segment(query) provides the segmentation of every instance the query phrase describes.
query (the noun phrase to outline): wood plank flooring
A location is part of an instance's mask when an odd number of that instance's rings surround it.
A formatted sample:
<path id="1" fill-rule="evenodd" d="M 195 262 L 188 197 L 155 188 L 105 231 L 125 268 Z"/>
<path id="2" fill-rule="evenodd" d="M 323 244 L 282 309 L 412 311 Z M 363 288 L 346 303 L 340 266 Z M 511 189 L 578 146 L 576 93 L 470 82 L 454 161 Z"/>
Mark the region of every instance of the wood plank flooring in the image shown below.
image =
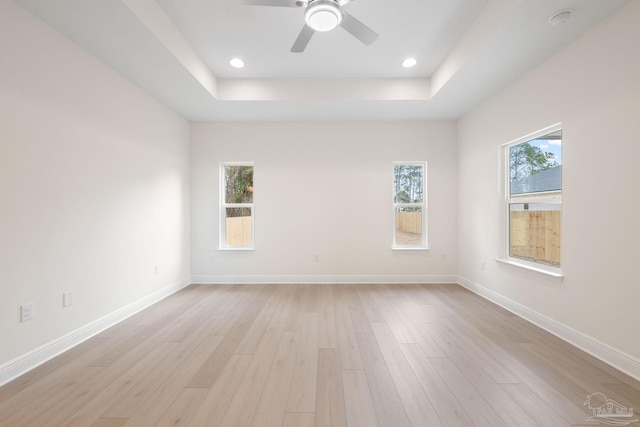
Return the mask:
<path id="1" fill-rule="evenodd" d="M 584 404 L 588 395 L 598 392 L 628 408 L 640 408 L 640 383 L 523 320 L 456 285 L 192 285 L 0 388 L 0 427 L 57 426 L 105 427 L 184 426 L 258 427 L 549 426 L 600 425 L 586 420 L 593 414 Z"/>

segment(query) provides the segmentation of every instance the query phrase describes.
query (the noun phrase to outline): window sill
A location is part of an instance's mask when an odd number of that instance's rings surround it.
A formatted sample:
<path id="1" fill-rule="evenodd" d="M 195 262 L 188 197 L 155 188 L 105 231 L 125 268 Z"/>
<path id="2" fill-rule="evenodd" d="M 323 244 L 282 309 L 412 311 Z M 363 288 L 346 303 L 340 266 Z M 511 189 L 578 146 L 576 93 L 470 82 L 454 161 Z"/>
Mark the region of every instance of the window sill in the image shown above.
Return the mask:
<path id="1" fill-rule="evenodd" d="M 563 281 L 564 277 L 563 273 L 547 270 L 541 267 L 535 267 L 512 259 L 506 258 L 497 258 L 496 260 L 497 262 L 510 267 L 527 271 L 549 280 L 559 283 Z"/>
<path id="2" fill-rule="evenodd" d="M 255 251 L 255 247 L 219 247 L 218 250 L 221 251 Z"/>
<path id="3" fill-rule="evenodd" d="M 394 251 L 401 251 L 399 252 L 406 251 L 430 251 L 430 248 L 426 247 L 405 247 L 393 246 L 391 249 Z"/>

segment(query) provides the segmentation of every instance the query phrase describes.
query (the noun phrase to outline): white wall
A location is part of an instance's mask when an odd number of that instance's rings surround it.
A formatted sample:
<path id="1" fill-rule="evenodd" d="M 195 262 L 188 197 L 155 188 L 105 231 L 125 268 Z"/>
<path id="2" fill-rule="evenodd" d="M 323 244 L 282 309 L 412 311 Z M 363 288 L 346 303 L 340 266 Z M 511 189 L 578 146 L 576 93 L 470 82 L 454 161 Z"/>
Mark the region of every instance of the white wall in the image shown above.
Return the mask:
<path id="1" fill-rule="evenodd" d="M 638 268 L 640 233 L 640 191 L 636 188 L 640 180 L 640 56 L 637 49 L 640 36 L 640 2 L 633 1 L 612 17 L 464 117 L 459 124 L 458 170 L 459 190 L 459 274 L 466 285 L 505 301 L 521 304 L 521 310 L 586 344 L 593 338 L 591 351 L 614 352 L 612 359 L 620 366 L 640 377 L 640 341 L 638 333 L 640 292 Z M 493 262 L 500 251 L 500 196 L 498 162 L 500 145 L 557 122 L 563 122 L 563 213 L 562 268 L 566 278 L 561 284 Z M 482 260 L 487 260 L 486 272 L 479 269 Z"/>
<path id="2" fill-rule="evenodd" d="M 10 1 L 0 3 L 0 198 L 0 384 L 4 375 L 15 374 L 9 361 L 17 359 L 138 301 L 187 284 L 189 275 L 189 124 Z M 19 306 L 27 303 L 34 303 L 35 319 L 24 323 L 19 322 Z M 62 309 L 62 296 L 65 291 L 73 292 L 73 306 Z"/>
<path id="3" fill-rule="evenodd" d="M 192 125 L 192 272 L 194 282 L 281 281 L 395 281 L 456 280 L 456 179 L 455 122 L 423 123 L 409 122 L 404 123 L 234 123 L 214 124 L 200 123 Z M 428 160 L 429 240 L 431 252 L 392 252 L 392 161 Z M 219 163 L 224 161 L 255 161 L 255 252 L 219 252 Z M 320 262 L 313 262 L 316 253 Z"/>

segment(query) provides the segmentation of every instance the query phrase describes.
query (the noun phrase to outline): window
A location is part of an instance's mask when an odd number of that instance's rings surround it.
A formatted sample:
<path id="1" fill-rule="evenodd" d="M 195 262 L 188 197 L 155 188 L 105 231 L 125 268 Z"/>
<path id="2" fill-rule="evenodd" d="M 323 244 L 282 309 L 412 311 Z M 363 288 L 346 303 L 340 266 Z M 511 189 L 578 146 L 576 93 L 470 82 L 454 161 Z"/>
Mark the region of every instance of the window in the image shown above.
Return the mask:
<path id="1" fill-rule="evenodd" d="M 225 249 L 252 249 L 254 245 L 254 207 L 253 200 L 254 183 L 253 176 L 254 168 L 253 163 L 222 163 L 221 168 L 221 199 L 220 248 Z"/>
<path id="2" fill-rule="evenodd" d="M 559 274 L 561 263 L 561 231 L 562 161 L 562 128 L 558 124 L 512 142 L 503 146 L 506 167 L 505 180 L 505 225 L 506 231 L 505 254 L 508 260 L 548 272 Z"/>
<path id="3" fill-rule="evenodd" d="M 394 223 L 393 232 L 393 249 L 427 249 L 426 208 L 426 162 L 394 162 L 393 179 L 393 219 Z"/>

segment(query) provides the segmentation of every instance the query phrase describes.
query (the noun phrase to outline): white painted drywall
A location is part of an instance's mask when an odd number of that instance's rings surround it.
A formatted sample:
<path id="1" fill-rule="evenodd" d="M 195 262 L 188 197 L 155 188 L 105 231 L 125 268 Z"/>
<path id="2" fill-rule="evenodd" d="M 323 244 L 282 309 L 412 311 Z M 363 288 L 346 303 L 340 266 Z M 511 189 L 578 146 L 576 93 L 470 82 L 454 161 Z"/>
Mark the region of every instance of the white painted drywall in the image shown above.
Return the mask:
<path id="1" fill-rule="evenodd" d="M 410 280 L 418 276 L 423 281 L 427 276 L 456 278 L 456 126 L 454 122 L 420 123 L 416 122 L 383 123 L 197 123 L 192 125 L 192 194 L 192 272 L 195 282 L 242 281 L 284 281 L 293 280 L 312 281 L 330 277 L 339 280 Z M 392 252 L 392 161 L 426 160 L 428 165 L 429 240 L 430 252 Z M 219 163 L 230 161 L 255 161 L 255 252 L 219 252 Z"/>
<path id="2" fill-rule="evenodd" d="M 637 49 L 640 36 L 640 2 L 631 2 L 619 12 L 468 114 L 459 123 L 458 170 L 459 194 L 459 274 L 462 279 L 477 284 L 624 353 L 640 358 L 639 313 L 640 289 L 638 271 L 640 232 L 640 191 L 636 188 L 640 180 L 640 56 Z M 493 262 L 499 252 L 500 216 L 499 145 L 558 122 L 563 122 L 563 213 L 562 268 L 565 278 L 561 284 Z M 486 272 L 480 269 L 481 261 L 486 261 Z M 561 27 L 550 27 L 548 31 L 562 31 Z"/>
<path id="3" fill-rule="evenodd" d="M 25 354 L 166 287 L 189 282 L 189 124 L 12 2 L 0 2 L 0 365 Z M 35 319 L 19 323 L 19 306 L 33 302 Z M 73 292 L 73 305 L 63 309 L 63 292 Z"/>

